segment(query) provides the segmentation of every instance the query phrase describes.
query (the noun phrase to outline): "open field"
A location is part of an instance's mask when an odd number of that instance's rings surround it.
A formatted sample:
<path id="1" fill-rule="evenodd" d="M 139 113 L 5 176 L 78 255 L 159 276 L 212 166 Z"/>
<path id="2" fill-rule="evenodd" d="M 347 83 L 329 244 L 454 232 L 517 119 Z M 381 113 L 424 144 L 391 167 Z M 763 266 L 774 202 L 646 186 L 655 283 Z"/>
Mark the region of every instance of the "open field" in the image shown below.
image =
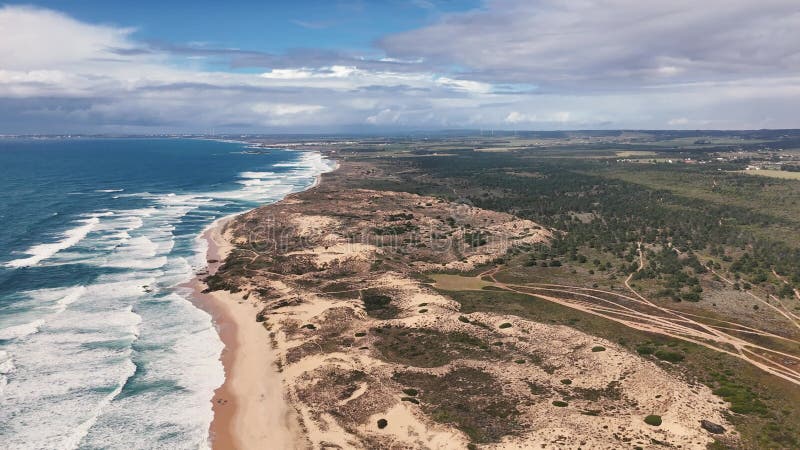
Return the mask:
<path id="1" fill-rule="evenodd" d="M 622 158 L 628 158 L 643 157 L 656 156 L 658 153 L 651 151 L 618 151 L 615 156 Z"/>
<path id="2" fill-rule="evenodd" d="M 800 172 L 794 172 L 778 170 L 762 169 L 760 170 L 747 170 L 737 172 L 749 175 L 761 176 L 774 178 L 794 180 L 800 180 Z"/>
<path id="3" fill-rule="evenodd" d="M 487 286 L 493 286 L 494 283 L 484 281 L 481 277 L 467 277 L 459 275 L 443 274 L 437 274 L 429 274 L 428 277 L 435 281 L 434 288 L 450 291 L 473 290 L 480 290 Z"/>

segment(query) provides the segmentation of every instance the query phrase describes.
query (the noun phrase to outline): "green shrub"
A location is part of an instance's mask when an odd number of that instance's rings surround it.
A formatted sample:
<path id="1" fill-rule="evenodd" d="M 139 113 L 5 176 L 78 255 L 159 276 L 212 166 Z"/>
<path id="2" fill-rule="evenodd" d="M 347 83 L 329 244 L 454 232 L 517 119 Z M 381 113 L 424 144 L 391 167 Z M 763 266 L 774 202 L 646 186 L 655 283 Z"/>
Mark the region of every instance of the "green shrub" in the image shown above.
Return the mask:
<path id="1" fill-rule="evenodd" d="M 638 354 L 643 355 L 649 355 L 654 354 L 655 350 L 652 346 L 644 345 L 639 345 L 641 346 L 637 346 L 636 350 Z"/>
<path id="2" fill-rule="evenodd" d="M 683 361 L 685 357 L 683 354 L 678 352 L 660 349 L 655 352 L 654 356 L 661 360 L 670 362 L 675 363 Z"/>
<path id="3" fill-rule="evenodd" d="M 387 307 L 391 303 L 392 299 L 385 295 L 364 295 L 362 299 L 366 310 L 370 311 Z"/>
<path id="4" fill-rule="evenodd" d="M 382 418 L 377 421 L 377 425 L 379 429 L 383 429 L 384 428 L 388 425 L 388 421 L 387 420 Z"/>
<path id="5" fill-rule="evenodd" d="M 527 361 L 524 359 L 518 359 L 514 361 L 516 362 L 515 363 L 519 364 L 523 364 Z"/>
<path id="6" fill-rule="evenodd" d="M 568 379 L 563 379 L 562 378 L 561 383 L 565 385 L 570 385 L 572 384 L 572 380 Z"/>
<path id="7" fill-rule="evenodd" d="M 659 426 L 663 423 L 662 422 L 661 416 L 657 415 L 648 415 L 648 416 L 644 418 L 644 422 L 649 425 L 654 426 Z"/>
<path id="8" fill-rule="evenodd" d="M 401 401 L 404 401 L 409 402 L 414 404 L 418 404 L 420 403 L 419 400 L 413 397 L 403 397 L 402 396 Z"/>
<path id="9" fill-rule="evenodd" d="M 422 309 L 421 309 L 417 312 L 421 313 L 425 313 L 428 312 L 428 309 L 424 308 Z"/>
<path id="10" fill-rule="evenodd" d="M 459 316 L 458 320 L 464 323 L 469 323 L 470 321 L 467 317 L 463 316 Z"/>
<path id="11" fill-rule="evenodd" d="M 602 352 L 606 350 L 606 348 L 602 346 L 596 346 L 591 349 L 593 353 L 594 352 Z"/>
<path id="12" fill-rule="evenodd" d="M 694 302 L 699 302 L 701 298 L 698 292 L 687 292 L 681 294 L 681 299 L 685 301 Z"/>
<path id="13" fill-rule="evenodd" d="M 366 336 L 367 333 L 365 332 L 357 332 L 356 334 L 355 332 L 355 337 L 362 337 Z"/>
<path id="14" fill-rule="evenodd" d="M 512 327 L 512 324 L 507 322 L 499 325 L 499 328 L 502 329 L 508 328 Z"/>
<path id="15" fill-rule="evenodd" d="M 552 404 L 553 406 L 560 407 L 564 407 L 568 406 L 568 403 L 563 401 L 553 401 Z"/>
<path id="16" fill-rule="evenodd" d="M 369 293 L 362 294 L 362 300 L 367 314 L 373 317 L 381 319 L 391 319 L 395 317 L 397 313 L 397 308 L 391 305 L 392 301 L 391 297 L 385 295 Z"/>
<path id="17" fill-rule="evenodd" d="M 417 396 L 418 394 L 418 390 L 411 388 L 405 388 L 402 392 L 409 396 Z"/>

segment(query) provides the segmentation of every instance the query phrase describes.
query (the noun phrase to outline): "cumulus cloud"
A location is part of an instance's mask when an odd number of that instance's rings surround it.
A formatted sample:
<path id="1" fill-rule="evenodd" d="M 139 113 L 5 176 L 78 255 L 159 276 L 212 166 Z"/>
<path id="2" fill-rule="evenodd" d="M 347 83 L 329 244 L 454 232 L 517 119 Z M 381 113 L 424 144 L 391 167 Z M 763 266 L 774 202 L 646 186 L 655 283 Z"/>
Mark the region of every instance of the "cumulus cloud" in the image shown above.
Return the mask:
<path id="1" fill-rule="evenodd" d="M 795 0 L 707 0 L 699 3 L 691 0 L 678 0 L 657 2 L 634 0 L 588 0 L 576 1 L 544 0 L 490 0 L 482 9 L 446 16 L 442 21 L 427 27 L 384 38 L 381 44 L 392 57 L 423 57 L 428 61 L 465 65 L 479 75 L 495 81 L 531 82 L 564 85 L 605 82 L 646 83 L 666 78 L 691 79 L 727 78 L 745 74 L 773 75 L 796 73 L 800 66 L 800 6 Z"/>
<path id="2" fill-rule="evenodd" d="M 795 106 L 800 100 L 800 7 L 792 0 L 728 0 L 653 2 L 630 0 L 582 0 L 574 3 L 551 0 L 489 0 L 476 11 L 443 15 L 426 27 L 382 39 L 373 53 L 365 56 L 320 49 L 300 49 L 277 55 L 250 49 L 217 48 L 201 43 L 147 43 L 137 40 L 134 28 L 86 23 L 52 10 L 14 6 L 0 8 L 0 133 L 31 132 L 168 132 L 209 130 L 251 132 L 344 131 L 480 127 L 509 128 L 726 128 L 797 127 Z M 261 70 L 238 71 L 242 66 Z"/>
<path id="3" fill-rule="evenodd" d="M 303 119 L 303 117 L 314 117 L 316 113 L 324 109 L 323 105 L 283 103 L 258 103 L 251 106 L 252 111 L 256 113 L 257 117 L 250 117 L 250 120 L 256 119 L 256 124 L 270 127 L 281 126 L 290 126 Z"/>
<path id="4" fill-rule="evenodd" d="M 559 111 L 541 116 L 537 114 L 527 114 L 516 111 L 511 111 L 505 119 L 505 122 L 516 125 L 521 124 L 530 124 L 554 122 L 564 124 L 568 123 L 570 120 L 570 112 L 566 111 Z"/>
<path id="5" fill-rule="evenodd" d="M 22 69 L 29 71 L 51 69 L 78 62 L 91 63 L 101 59 L 116 59 L 121 51 L 130 50 L 133 46 L 128 36 L 135 30 L 131 28 L 117 28 L 85 24 L 53 11 L 28 7 L 17 7 L 5 6 L 0 11 L 0 32 L 3 36 L 0 40 L 0 59 L 3 69 L 9 70 Z"/>
<path id="6" fill-rule="evenodd" d="M 83 23 L 56 11 L 27 7 L 4 6 L 0 10 L 0 61 L 0 132 L 127 131 L 159 131 L 202 130 L 213 127 L 255 132 L 289 130 L 308 131 L 396 123 L 416 125 L 432 110 L 435 99 L 464 96 L 474 91 L 488 92 L 488 84 L 440 77 L 432 73 L 388 70 L 401 62 L 393 62 L 383 68 L 333 65 L 274 68 L 260 74 L 205 69 L 202 63 L 191 63 L 190 58 L 227 55 L 237 58 L 243 55 L 260 56 L 257 52 L 208 48 L 200 44 L 181 46 L 144 44 L 133 39 L 133 29 Z M 373 120 L 387 110 L 405 109 L 405 121 Z"/>

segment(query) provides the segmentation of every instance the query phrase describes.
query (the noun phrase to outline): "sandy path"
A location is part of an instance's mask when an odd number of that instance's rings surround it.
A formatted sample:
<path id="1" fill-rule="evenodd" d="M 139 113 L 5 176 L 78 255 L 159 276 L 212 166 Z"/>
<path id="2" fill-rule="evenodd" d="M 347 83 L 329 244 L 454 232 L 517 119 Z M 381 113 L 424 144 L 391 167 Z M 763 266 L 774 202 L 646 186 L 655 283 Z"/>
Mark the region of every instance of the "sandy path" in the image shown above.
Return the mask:
<path id="1" fill-rule="evenodd" d="M 694 320 L 676 311 L 656 305 L 631 288 L 628 283 L 631 277 L 626 280 L 625 284 L 637 297 L 632 297 L 604 290 L 552 284 L 531 283 L 523 285 L 502 283 L 494 277 L 502 268 L 499 266 L 477 275 L 479 279 L 487 278 L 492 281 L 494 287 L 546 300 L 588 313 L 609 319 L 635 329 L 657 333 L 697 344 L 741 359 L 769 373 L 796 384 L 800 385 L 800 371 L 796 367 L 800 362 L 800 357 L 765 347 L 733 335 L 725 331 L 726 327 L 712 325 Z M 739 325 L 741 329 L 748 328 L 747 332 L 768 337 L 770 333 Z M 645 311 L 630 306 L 639 304 Z M 652 308 L 659 313 L 644 312 Z M 542 290 L 551 294 L 543 295 Z M 570 297 L 559 296 L 567 293 Z"/>
<path id="2" fill-rule="evenodd" d="M 255 321 L 257 310 L 254 304 L 244 299 L 239 295 L 221 291 L 204 294 L 200 291 L 206 286 L 197 279 L 192 284 L 198 305 L 210 313 L 225 345 L 221 358 L 226 375 L 224 384 L 216 390 L 213 400 L 214 418 L 210 428 L 210 439 L 214 449 L 294 449 L 302 446 L 298 427 L 285 398 L 282 377 L 275 367 L 275 355 L 271 348 L 268 333 L 261 324 Z M 222 233 L 227 220 L 220 220 L 204 233 L 209 248 L 207 256 L 208 261 L 223 261 L 232 247 Z M 208 273 L 213 274 L 218 269 L 220 262 L 209 262 Z"/>
<path id="3" fill-rule="evenodd" d="M 789 285 L 790 284 L 786 278 L 777 273 L 775 269 L 772 269 L 772 273 L 781 281 L 785 284 Z M 793 291 L 795 296 L 799 301 L 800 299 L 800 289 L 794 288 L 793 287 Z"/>

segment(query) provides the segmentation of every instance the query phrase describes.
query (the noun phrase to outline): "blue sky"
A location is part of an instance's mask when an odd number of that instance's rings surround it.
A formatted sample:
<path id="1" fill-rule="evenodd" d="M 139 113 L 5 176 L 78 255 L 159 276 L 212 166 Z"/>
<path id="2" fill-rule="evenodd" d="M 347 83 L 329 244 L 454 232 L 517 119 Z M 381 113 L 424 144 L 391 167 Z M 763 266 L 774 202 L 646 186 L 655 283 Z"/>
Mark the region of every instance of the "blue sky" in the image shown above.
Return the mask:
<path id="1" fill-rule="evenodd" d="M 0 134 L 97 132 L 120 133 L 224 132 L 269 133 L 387 132 L 440 129 L 743 129 L 800 127 L 796 105 L 800 103 L 800 4 L 795 0 L 673 0 L 669 2 L 644 2 L 640 0 L 367 0 L 232 2 L 53 0 L 0 6 Z"/>
<path id="2" fill-rule="evenodd" d="M 374 51 L 373 42 L 384 35 L 415 29 L 433 22 L 444 13 L 470 10 L 480 6 L 480 1 L 336 0 L 291 1 L 287 0 L 253 1 L 164 1 L 53 0 L 27 3 L 64 12 L 82 21 L 136 28 L 135 38 L 145 41 L 158 41 L 174 43 L 202 43 L 212 46 L 279 52 L 294 48 L 318 48 L 345 50 Z"/>

